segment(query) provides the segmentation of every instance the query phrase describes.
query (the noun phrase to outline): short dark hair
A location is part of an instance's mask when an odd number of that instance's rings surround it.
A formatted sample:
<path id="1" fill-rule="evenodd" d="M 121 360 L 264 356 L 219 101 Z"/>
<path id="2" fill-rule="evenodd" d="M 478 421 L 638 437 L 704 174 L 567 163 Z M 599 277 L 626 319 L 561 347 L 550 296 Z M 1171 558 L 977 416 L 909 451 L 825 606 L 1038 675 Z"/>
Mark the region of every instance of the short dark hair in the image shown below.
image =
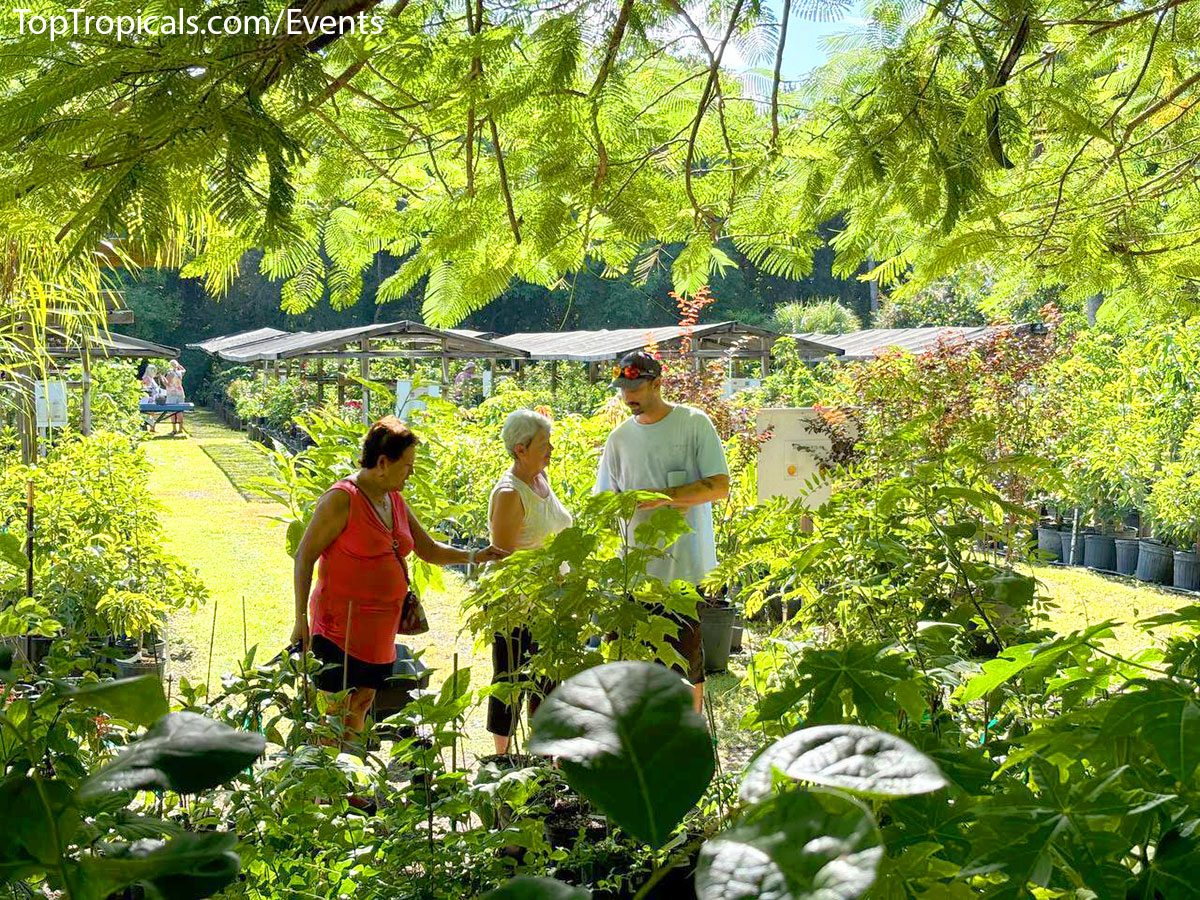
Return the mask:
<path id="1" fill-rule="evenodd" d="M 409 427 L 394 416 L 387 416 L 378 420 L 370 427 L 364 440 L 360 462 L 363 468 L 370 469 L 376 466 L 381 455 L 391 461 L 397 460 L 411 447 L 420 442 Z"/>

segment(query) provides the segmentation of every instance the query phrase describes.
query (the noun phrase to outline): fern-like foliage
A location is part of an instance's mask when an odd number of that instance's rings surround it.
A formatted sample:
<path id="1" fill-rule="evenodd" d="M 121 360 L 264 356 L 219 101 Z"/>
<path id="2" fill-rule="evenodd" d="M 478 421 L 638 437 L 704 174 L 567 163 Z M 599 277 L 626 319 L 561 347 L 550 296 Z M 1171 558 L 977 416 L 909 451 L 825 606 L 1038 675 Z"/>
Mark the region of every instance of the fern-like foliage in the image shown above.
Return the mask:
<path id="1" fill-rule="evenodd" d="M 804 79 L 775 81 L 774 60 L 784 33 L 774 11 L 761 2 L 650 3 L 645 0 L 581 0 L 474 5 L 384 0 L 370 9 L 380 27 L 333 36 L 184 34 L 125 41 L 64 41 L 16 30 L 12 12 L 1 13 L 6 39 L 0 73 L 0 238 L 22 239 L 15 223 L 35 219 L 58 262 L 86 259 L 102 240 L 116 240 L 146 258 L 174 261 L 218 295 L 228 287 L 245 249 L 260 248 L 264 273 L 284 280 L 285 306 L 302 311 L 327 296 L 339 308 L 359 299 L 364 268 L 381 252 L 401 263 L 376 299 L 390 300 L 418 290 L 428 321 L 452 325 L 500 295 L 514 278 L 550 286 L 590 265 L 609 276 L 670 265 L 676 290 L 692 291 L 732 263 L 717 247 L 726 238 L 769 273 L 797 278 L 809 271 L 821 224 L 837 220 L 835 272 L 856 278 L 869 258 L 884 288 L 914 292 L 972 266 L 1013 273 L 1028 290 L 1054 289 L 1070 300 L 1105 293 L 1114 308 L 1170 310 L 1196 294 L 1200 224 L 1194 189 L 1200 86 L 1194 60 L 1200 29 L 1197 3 L 1100 5 L 1078 0 L 925 5 L 909 0 L 870 0 L 854 7 L 866 20 L 828 43 L 830 62 Z M 91 15 L 212 11 L 211 0 L 97 0 Z M 837 19 L 850 11 L 844 0 L 802 0 L 791 5 L 791 22 Z M 243 0 L 221 11 L 277 17 L 286 0 Z M 342 0 L 309 0 L 310 16 L 344 8 Z M 68 3 L 41 2 L 39 13 L 68 15 Z M 656 248 L 684 245 L 672 262 Z"/>

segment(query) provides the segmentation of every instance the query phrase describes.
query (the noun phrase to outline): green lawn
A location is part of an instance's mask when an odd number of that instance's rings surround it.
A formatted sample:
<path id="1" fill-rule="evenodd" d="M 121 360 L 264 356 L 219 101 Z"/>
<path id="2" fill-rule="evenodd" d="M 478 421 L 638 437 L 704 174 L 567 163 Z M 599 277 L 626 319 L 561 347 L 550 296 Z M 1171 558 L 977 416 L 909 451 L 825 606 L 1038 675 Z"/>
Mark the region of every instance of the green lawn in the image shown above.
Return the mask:
<path id="1" fill-rule="evenodd" d="M 244 490 L 246 475 L 263 471 L 262 464 L 244 435 L 226 428 L 207 411 L 198 411 L 187 419 L 189 438 L 156 437 L 146 443 L 146 453 L 153 465 L 151 488 L 163 505 L 163 522 L 170 551 L 199 571 L 211 598 L 198 612 L 177 614 L 169 626 L 170 671 L 174 676 L 203 681 L 209 669 L 209 649 L 215 620 L 211 665 L 213 687 L 223 673 L 234 670 L 243 653 L 243 643 L 258 645 L 267 658 L 283 648 L 291 630 L 291 565 L 284 549 L 284 527 L 269 518 L 279 510 L 271 504 L 248 501 L 221 468 L 213 462 L 213 455 L 242 459 L 238 472 Z"/>
<path id="2" fill-rule="evenodd" d="M 284 526 L 270 518 L 282 509 L 254 498 L 247 488 L 250 477 L 265 473 L 265 463 L 244 434 L 226 428 L 211 413 L 200 411 L 189 417 L 189 438 L 158 437 L 147 442 L 147 454 L 153 464 L 152 489 L 164 506 L 163 522 L 171 550 L 201 573 L 212 599 L 197 612 L 176 615 L 169 630 L 171 674 L 203 681 L 209 669 L 209 645 L 212 636 L 211 687 L 218 687 L 221 675 L 235 669 L 246 645 L 258 645 L 260 662 L 283 649 L 292 628 L 291 561 L 284 550 Z M 1100 576 L 1082 569 L 1039 566 L 1032 570 L 1056 605 L 1051 614 L 1052 627 L 1065 632 L 1110 618 L 1128 623 L 1135 618 L 1175 608 L 1185 601 L 1178 595 L 1123 578 Z M 459 605 L 466 587 L 455 573 L 447 573 L 445 587 L 422 596 L 432 631 L 407 641 L 436 672 L 433 681 L 435 687 L 451 669 L 457 652 L 459 667 L 472 667 L 472 683 L 477 686 L 490 677 L 490 651 L 477 651 L 470 636 L 462 632 Z M 745 701 L 732 674 L 711 677 L 708 690 L 728 764 L 737 765 L 741 757 L 736 724 Z M 492 752 L 490 736 L 484 731 L 484 710 L 481 706 L 469 713 L 467 749 L 476 756 Z M 1151 638 L 1127 624 L 1117 629 L 1116 646 L 1125 656 L 1147 645 Z M 753 648 L 765 635 L 747 631 L 747 645 Z M 732 672 L 738 673 L 747 657 L 733 659 Z"/>
<path id="3" fill-rule="evenodd" d="M 1152 636 L 1130 624 L 1139 619 L 1169 611 L 1193 602 L 1193 598 L 1137 581 L 1127 577 L 1100 575 L 1079 567 L 1034 566 L 1031 573 L 1042 583 L 1044 593 L 1050 597 L 1056 606 L 1050 613 L 1051 626 L 1057 631 L 1065 633 L 1110 619 L 1123 623 L 1116 628 L 1113 650 L 1127 656 L 1154 643 Z"/>

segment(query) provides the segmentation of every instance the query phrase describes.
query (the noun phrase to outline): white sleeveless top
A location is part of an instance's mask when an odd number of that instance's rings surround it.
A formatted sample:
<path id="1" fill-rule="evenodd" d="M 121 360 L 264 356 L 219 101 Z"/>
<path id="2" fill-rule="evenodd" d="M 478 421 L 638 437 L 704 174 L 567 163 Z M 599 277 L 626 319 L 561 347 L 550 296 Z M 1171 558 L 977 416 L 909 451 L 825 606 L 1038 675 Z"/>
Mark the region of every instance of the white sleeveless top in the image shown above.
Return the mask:
<path id="1" fill-rule="evenodd" d="M 548 537 L 556 534 L 574 524 L 572 515 L 561 503 L 547 481 L 549 492 L 548 497 L 542 497 L 528 484 L 508 470 L 500 477 L 490 494 L 488 513 L 490 522 L 496 492 L 506 489 L 516 490 L 520 498 L 525 512 L 523 523 L 518 533 L 514 550 L 524 550 L 540 547 Z"/>

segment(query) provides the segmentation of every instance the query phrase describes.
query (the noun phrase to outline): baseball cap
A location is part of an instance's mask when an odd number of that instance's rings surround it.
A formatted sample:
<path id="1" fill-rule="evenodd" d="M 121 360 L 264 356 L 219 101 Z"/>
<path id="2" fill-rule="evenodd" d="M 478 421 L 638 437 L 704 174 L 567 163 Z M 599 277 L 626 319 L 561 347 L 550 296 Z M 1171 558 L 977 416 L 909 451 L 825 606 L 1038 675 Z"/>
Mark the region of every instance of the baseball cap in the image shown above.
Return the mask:
<path id="1" fill-rule="evenodd" d="M 613 388 L 631 388 L 660 377 L 662 373 L 662 367 L 661 362 L 645 351 L 636 351 L 626 355 L 620 360 L 618 365 L 613 367 L 613 380 L 609 386 Z"/>

